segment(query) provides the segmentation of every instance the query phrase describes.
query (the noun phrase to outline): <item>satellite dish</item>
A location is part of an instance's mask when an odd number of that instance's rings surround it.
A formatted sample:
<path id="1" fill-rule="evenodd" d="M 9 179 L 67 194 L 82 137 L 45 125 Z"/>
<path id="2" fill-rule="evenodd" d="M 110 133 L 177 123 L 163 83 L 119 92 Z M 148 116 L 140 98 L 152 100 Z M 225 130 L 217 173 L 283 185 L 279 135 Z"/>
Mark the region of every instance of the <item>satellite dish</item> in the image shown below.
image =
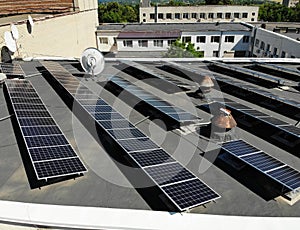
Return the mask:
<path id="1" fill-rule="evenodd" d="M 5 43 L 9 50 L 14 53 L 15 51 L 16 53 L 17 47 L 15 40 L 14 40 L 11 32 L 6 31 L 4 34 L 4 37 Z"/>
<path id="2" fill-rule="evenodd" d="M 14 40 L 18 40 L 19 38 L 19 32 L 17 28 L 14 24 L 11 24 L 11 30 L 12 36 Z"/>
<path id="3" fill-rule="evenodd" d="M 1 62 L 6 63 L 12 63 L 12 58 L 9 50 L 7 46 L 3 46 L 1 50 Z"/>
<path id="4" fill-rule="evenodd" d="M 105 63 L 105 62 L 104 58 L 102 54 L 98 49 L 94 48 L 88 48 L 83 51 L 80 61 L 82 67 L 87 73 L 92 74 L 92 76 L 99 74 L 103 71 Z"/>

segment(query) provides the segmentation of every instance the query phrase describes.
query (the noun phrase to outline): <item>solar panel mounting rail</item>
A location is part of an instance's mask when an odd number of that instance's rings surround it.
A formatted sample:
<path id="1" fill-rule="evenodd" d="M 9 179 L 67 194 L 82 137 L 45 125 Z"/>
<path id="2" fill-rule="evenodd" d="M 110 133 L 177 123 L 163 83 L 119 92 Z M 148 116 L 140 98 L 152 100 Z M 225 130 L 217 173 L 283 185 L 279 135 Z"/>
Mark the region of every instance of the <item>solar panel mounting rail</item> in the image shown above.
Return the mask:
<path id="1" fill-rule="evenodd" d="M 102 134 L 101 138 L 109 138 L 110 143 L 114 143 L 142 169 L 145 174 L 149 176 L 156 185 L 181 212 L 220 198 L 220 195 L 218 194 L 193 174 L 185 168 L 160 147 L 155 144 L 150 138 L 143 134 L 140 130 L 136 128 L 126 119 L 113 108 L 90 90 L 81 82 L 75 77 L 64 69 L 59 63 L 42 61 L 42 65 L 50 73 L 44 76 L 61 87 L 58 91 L 65 95 L 66 94 L 76 102 L 80 107 L 84 109 L 86 115 L 78 118 L 82 120 L 90 118 L 97 127 L 102 130 Z"/>
<path id="2" fill-rule="evenodd" d="M 5 87 L 20 130 L 36 176 L 38 180 L 47 180 L 47 179 L 73 175 L 80 175 L 87 171 L 87 169 L 82 162 L 58 126 L 33 86 L 28 80 L 17 79 L 5 80 Z"/>

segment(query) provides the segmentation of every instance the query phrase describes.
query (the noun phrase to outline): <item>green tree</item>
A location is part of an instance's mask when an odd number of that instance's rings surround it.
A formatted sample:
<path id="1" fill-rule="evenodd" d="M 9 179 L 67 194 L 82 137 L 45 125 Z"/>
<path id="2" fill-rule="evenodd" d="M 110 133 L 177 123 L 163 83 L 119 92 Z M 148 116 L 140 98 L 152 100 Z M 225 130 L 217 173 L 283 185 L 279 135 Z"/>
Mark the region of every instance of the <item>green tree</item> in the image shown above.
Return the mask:
<path id="1" fill-rule="evenodd" d="M 259 14 L 258 16 L 260 20 L 274 22 L 278 22 L 283 21 L 281 22 L 293 21 L 294 10 L 278 3 L 264 3 L 266 4 L 262 4 L 259 9 Z"/>
<path id="2" fill-rule="evenodd" d="M 164 56 L 164 57 L 171 58 L 192 58 L 203 57 L 203 52 L 196 51 L 193 44 L 189 42 L 190 43 L 184 43 L 179 40 L 181 39 L 177 39 L 174 43 L 172 43 L 168 50 Z"/>
<path id="3" fill-rule="evenodd" d="M 133 6 L 128 4 L 128 5 L 121 4 L 117 2 L 107 2 L 109 3 L 104 3 L 99 5 L 98 10 L 99 22 L 102 23 L 112 23 L 133 22 L 137 22 L 138 20 L 138 7 L 134 5 Z"/>
<path id="4" fill-rule="evenodd" d="M 208 5 L 231 5 L 233 4 L 233 0 L 205 0 L 205 3 Z"/>

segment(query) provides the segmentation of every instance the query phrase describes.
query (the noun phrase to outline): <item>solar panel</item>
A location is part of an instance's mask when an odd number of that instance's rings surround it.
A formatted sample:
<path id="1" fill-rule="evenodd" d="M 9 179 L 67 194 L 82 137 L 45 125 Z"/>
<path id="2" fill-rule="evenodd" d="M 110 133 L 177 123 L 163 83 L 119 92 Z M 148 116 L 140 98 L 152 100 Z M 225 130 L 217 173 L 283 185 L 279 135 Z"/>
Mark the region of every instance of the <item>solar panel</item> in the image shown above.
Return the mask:
<path id="1" fill-rule="evenodd" d="M 247 164 L 253 167 L 271 178 L 276 181 L 280 183 L 286 188 L 290 190 L 294 190 L 300 188 L 300 172 L 292 168 L 284 163 L 273 157 L 261 151 L 257 151 L 258 149 L 242 140 L 236 140 L 234 141 L 227 142 L 222 145 L 222 149 L 233 155 L 241 160 Z"/>
<path id="2" fill-rule="evenodd" d="M 280 129 L 284 130 L 296 136 L 300 136 L 300 128 L 294 126 L 288 125 L 286 126 L 280 126 Z"/>
<path id="3" fill-rule="evenodd" d="M 273 125 L 278 126 L 287 125 L 289 124 L 273 117 L 261 117 L 263 118 L 259 118 L 262 120 Z"/>
<path id="4" fill-rule="evenodd" d="M 35 173 L 38 180 L 76 174 L 80 174 L 87 171 L 85 167 L 55 122 L 30 82 L 26 80 L 7 80 L 5 83 L 20 129 Z M 21 87 L 17 88 L 13 87 L 17 85 L 24 85 L 29 86 L 31 93 Z M 13 96 L 18 95 L 18 98 Z"/>
<path id="5" fill-rule="evenodd" d="M 149 151 L 145 151 L 131 152 L 130 154 L 133 159 L 142 167 L 150 166 L 167 163 L 176 162 L 172 157 L 163 150 L 161 149 L 156 149 L 154 150 Z"/>
<path id="6" fill-rule="evenodd" d="M 190 179 L 195 178 L 195 176 L 187 170 L 184 168 L 178 163 L 174 162 L 174 163 L 152 166 L 145 168 L 145 171 L 153 178 L 156 183 L 160 185 L 164 185 L 186 180 Z"/>
<path id="7" fill-rule="evenodd" d="M 112 129 L 107 131 L 114 137 L 114 138 L 118 140 L 121 139 L 130 139 L 135 138 L 146 137 L 141 131 L 135 128 L 128 128 L 124 129 Z"/>
<path id="8" fill-rule="evenodd" d="M 25 75 L 20 65 L 15 63 L 0 63 L 0 68 L 1 72 L 7 75 L 18 75 L 23 76 Z"/>
<path id="9" fill-rule="evenodd" d="M 266 114 L 256 110 L 252 109 L 247 109 L 249 110 L 243 110 L 243 112 L 251 116 L 256 117 L 268 117 L 270 116 Z"/>
<path id="10" fill-rule="evenodd" d="M 206 185 L 178 163 L 167 153 L 146 136 L 142 132 L 136 128 L 127 120 L 99 97 L 95 95 L 93 98 L 79 99 L 73 95 L 73 96 L 92 118 L 94 118 L 98 128 L 101 128 L 109 134 L 108 137 L 111 137 L 137 164 L 139 166 L 143 169 L 158 186 L 174 203 L 181 211 L 183 211 L 192 207 L 220 198 L 218 194 Z M 56 78 L 57 74 L 62 72 L 71 79 L 77 79 L 69 73 L 65 71 L 61 65 L 55 63 L 43 62 L 44 67 L 49 71 L 54 79 Z M 186 190 L 182 187 L 180 196 L 185 196 L 185 202 L 180 198 L 176 199 L 176 190 L 170 189 L 173 187 L 177 189 L 176 185 L 170 183 L 174 181 L 178 184 L 186 185 L 186 189 L 190 189 L 192 185 L 185 179 L 192 178 L 194 185 L 194 191 Z M 160 182 L 159 174 L 165 177 L 170 176 L 169 182 Z M 157 168 L 157 172 L 152 168 L 150 168 L 156 166 L 162 166 Z M 178 176 L 177 174 L 171 175 L 176 172 L 176 169 L 179 169 Z M 164 165 L 167 170 L 164 171 L 162 167 Z M 95 109 L 100 112 L 95 113 Z M 65 84 L 60 83 L 62 87 Z M 148 173 L 146 172 L 146 168 L 148 169 Z M 119 120 L 120 116 L 123 119 Z M 178 204 L 174 202 L 181 202 Z M 81 119 L 86 119 L 85 117 Z"/>
<path id="11" fill-rule="evenodd" d="M 174 184 L 167 185 L 161 187 L 162 189 L 173 202 L 177 205 L 180 210 L 184 210 L 188 208 L 192 208 L 201 204 L 203 204 L 216 199 L 220 197 L 219 196 L 218 194 L 212 191 L 213 190 L 201 181 L 197 179 L 193 179 L 191 180 L 185 181 Z"/>
<path id="12" fill-rule="evenodd" d="M 112 82 L 122 89 L 123 91 L 135 96 L 141 100 L 145 102 L 150 106 L 157 109 L 165 115 L 179 123 L 188 121 L 190 122 L 194 121 L 199 120 L 199 118 L 191 114 L 188 116 L 189 113 L 181 109 L 176 107 L 165 101 L 147 92 L 143 89 L 134 85 L 130 82 L 117 76 L 110 78 L 111 83 Z M 183 113 L 186 114 L 181 116 L 179 115 L 173 115 L 177 113 Z M 168 114 L 172 114 L 172 116 L 170 115 Z"/>

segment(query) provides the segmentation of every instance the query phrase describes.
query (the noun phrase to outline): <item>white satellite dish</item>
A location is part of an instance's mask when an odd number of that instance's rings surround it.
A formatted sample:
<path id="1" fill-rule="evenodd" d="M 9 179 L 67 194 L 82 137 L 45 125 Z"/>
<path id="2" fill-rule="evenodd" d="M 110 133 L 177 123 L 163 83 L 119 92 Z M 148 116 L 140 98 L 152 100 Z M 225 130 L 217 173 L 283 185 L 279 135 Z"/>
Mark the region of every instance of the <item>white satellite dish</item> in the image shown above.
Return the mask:
<path id="1" fill-rule="evenodd" d="M 11 32 L 6 31 L 4 34 L 4 37 L 5 43 L 9 50 L 14 53 L 15 51 L 16 53 L 17 47 L 15 40 L 14 40 Z"/>
<path id="2" fill-rule="evenodd" d="M 98 74 L 100 74 L 103 70 L 105 65 L 105 61 L 104 58 L 102 54 L 98 49 L 94 48 L 91 47 L 84 50 L 84 52 L 83 52 L 80 60 L 82 68 L 87 72 L 87 73 L 92 74 L 93 77 Z"/>
<path id="3" fill-rule="evenodd" d="M 32 28 L 34 25 L 34 23 L 32 18 L 29 14 L 28 17 L 28 21 Z"/>
<path id="4" fill-rule="evenodd" d="M 17 28 L 14 24 L 11 24 L 11 28 L 12 38 L 13 36 L 14 40 L 18 40 L 19 38 L 19 32 Z"/>

